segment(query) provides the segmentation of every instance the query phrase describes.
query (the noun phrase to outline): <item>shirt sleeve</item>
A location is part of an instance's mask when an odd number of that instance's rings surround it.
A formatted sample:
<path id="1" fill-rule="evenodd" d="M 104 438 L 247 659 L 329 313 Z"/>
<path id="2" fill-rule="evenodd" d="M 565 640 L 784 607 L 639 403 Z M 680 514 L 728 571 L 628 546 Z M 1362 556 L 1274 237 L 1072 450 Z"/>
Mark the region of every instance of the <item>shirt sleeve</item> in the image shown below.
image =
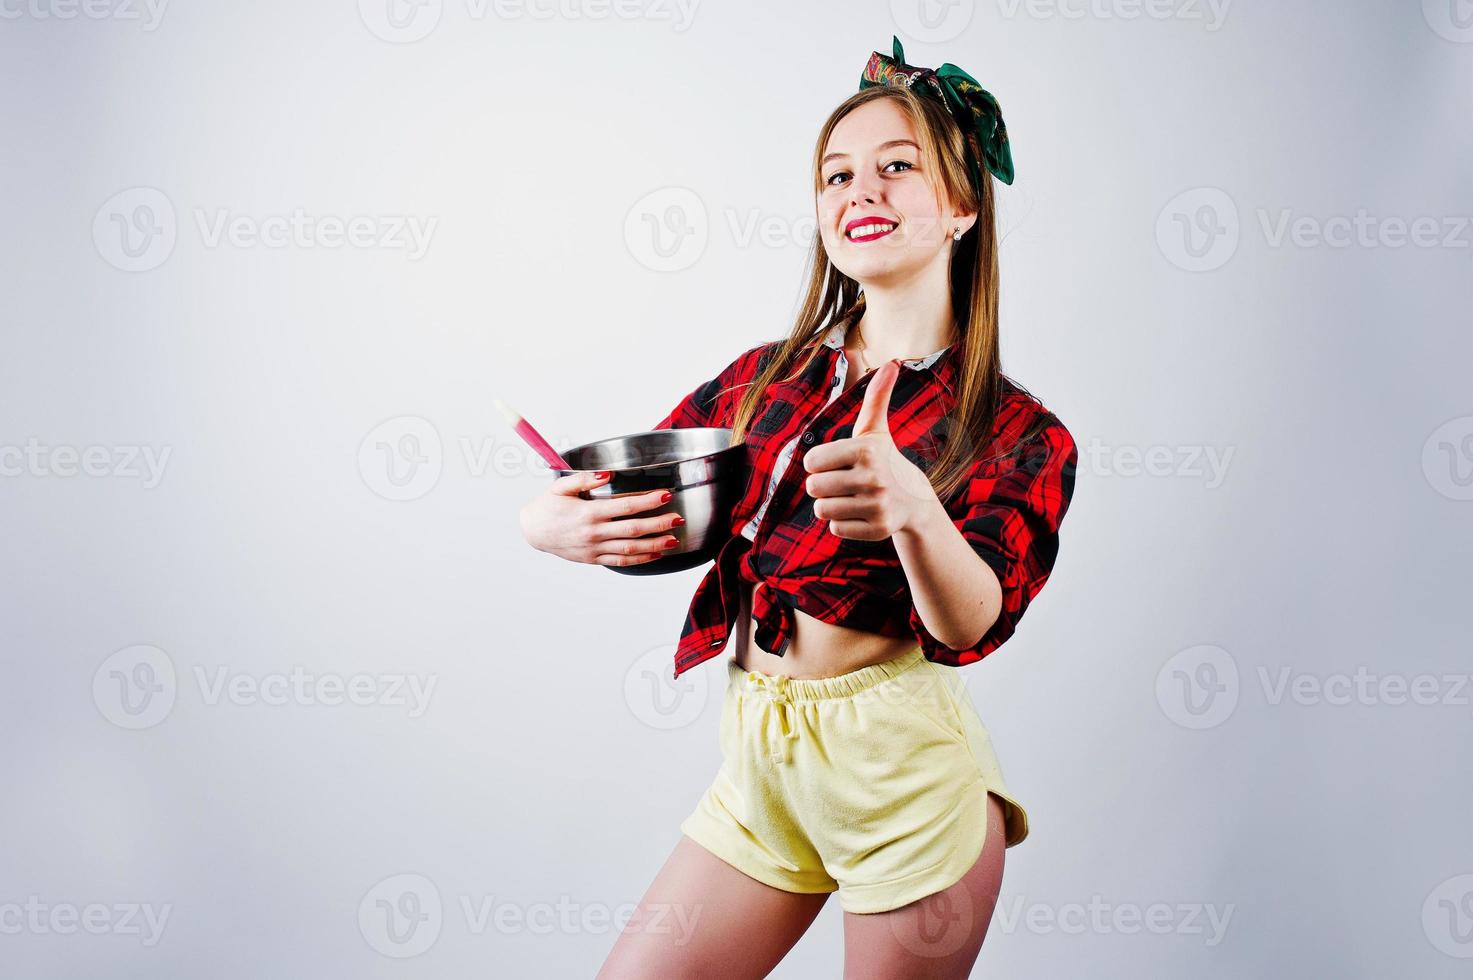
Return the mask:
<path id="1" fill-rule="evenodd" d="M 1002 608 L 995 622 L 976 645 L 956 651 L 931 636 L 912 602 L 909 614 L 910 623 L 927 659 L 950 666 L 963 666 L 980 660 L 1011 637 L 1030 602 L 1040 592 L 1050 574 L 1059 550 L 1059 530 L 1073 493 L 1078 455 L 1074 440 L 1063 424 L 1054 417 L 1034 438 L 1005 460 L 977 464 L 967 484 L 946 508 L 965 539 L 996 574 L 1002 591 Z"/>
<path id="2" fill-rule="evenodd" d="M 701 384 L 683 398 L 653 429 L 709 427 L 729 427 L 736 406 L 748 383 L 756 378 L 759 355 L 770 345 L 765 343 L 748 349 L 727 366 L 715 377 Z"/>

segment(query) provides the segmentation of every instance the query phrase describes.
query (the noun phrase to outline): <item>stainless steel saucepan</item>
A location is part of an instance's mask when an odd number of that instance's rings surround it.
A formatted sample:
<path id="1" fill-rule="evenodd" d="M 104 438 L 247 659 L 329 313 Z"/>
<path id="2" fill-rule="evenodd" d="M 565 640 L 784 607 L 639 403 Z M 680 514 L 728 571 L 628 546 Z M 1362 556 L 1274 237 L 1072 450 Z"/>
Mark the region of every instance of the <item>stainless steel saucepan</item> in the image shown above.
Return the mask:
<path id="1" fill-rule="evenodd" d="M 561 453 L 571 469 L 549 468 L 556 478 L 579 472 L 609 471 L 612 477 L 602 485 L 579 495 L 588 500 L 669 489 L 673 498 L 661 507 L 637 513 L 631 519 L 673 513 L 681 514 L 686 524 L 656 534 L 673 534 L 679 542 L 659 558 L 629 567 L 606 566 L 617 572 L 633 575 L 652 575 L 684 570 L 714 559 L 730 536 L 730 516 L 745 485 L 747 464 L 743 441 L 732 445 L 730 428 L 673 428 L 628 434 L 578 446 Z"/>

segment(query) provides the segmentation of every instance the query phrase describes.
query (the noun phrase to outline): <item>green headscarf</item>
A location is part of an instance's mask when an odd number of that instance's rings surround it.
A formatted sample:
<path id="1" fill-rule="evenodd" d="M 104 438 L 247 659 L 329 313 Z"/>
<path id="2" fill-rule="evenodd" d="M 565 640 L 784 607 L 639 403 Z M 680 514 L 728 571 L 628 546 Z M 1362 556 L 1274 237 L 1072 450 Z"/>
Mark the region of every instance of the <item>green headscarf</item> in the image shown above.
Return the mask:
<path id="1" fill-rule="evenodd" d="M 1014 178 L 1014 170 L 1005 126 L 997 100 L 966 72 L 948 62 L 934 70 L 905 64 L 902 46 L 897 36 L 893 36 L 893 58 L 876 51 L 872 54 L 860 80 L 860 89 L 887 84 L 902 84 L 921 94 L 940 101 L 958 123 L 969 147 L 968 164 L 974 189 L 981 194 L 981 177 L 978 160 L 985 162 L 987 169 L 1003 183 L 1010 185 Z"/>

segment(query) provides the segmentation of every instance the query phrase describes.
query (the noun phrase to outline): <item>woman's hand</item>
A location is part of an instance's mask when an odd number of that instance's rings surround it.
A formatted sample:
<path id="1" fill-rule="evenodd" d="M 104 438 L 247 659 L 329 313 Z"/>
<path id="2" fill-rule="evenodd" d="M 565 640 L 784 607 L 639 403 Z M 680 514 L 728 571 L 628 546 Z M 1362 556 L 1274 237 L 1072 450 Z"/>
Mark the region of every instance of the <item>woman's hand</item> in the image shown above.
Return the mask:
<path id="1" fill-rule="evenodd" d="M 814 516 L 829 521 L 829 530 L 839 537 L 876 541 L 919 526 L 923 518 L 940 505 L 927 475 L 897 449 L 888 425 L 887 408 L 900 367 L 894 359 L 878 368 L 869 383 L 851 437 L 810 448 L 802 459 L 808 473 L 804 488 L 814 500 Z"/>
<path id="2" fill-rule="evenodd" d="M 655 490 L 640 494 L 600 499 L 584 499 L 578 495 L 607 481 L 608 473 L 576 473 L 555 479 L 544 493 L 528 502 L 520 511 L 520 527 L 527 542 L 538 550 L 575 562 L 624 567 L 654 561 L 678 543 L 673 535 L 659 534 L 685 522 L 675 513 L 635 519 L 628 516 L 666 504 L 668 491 Z"/>

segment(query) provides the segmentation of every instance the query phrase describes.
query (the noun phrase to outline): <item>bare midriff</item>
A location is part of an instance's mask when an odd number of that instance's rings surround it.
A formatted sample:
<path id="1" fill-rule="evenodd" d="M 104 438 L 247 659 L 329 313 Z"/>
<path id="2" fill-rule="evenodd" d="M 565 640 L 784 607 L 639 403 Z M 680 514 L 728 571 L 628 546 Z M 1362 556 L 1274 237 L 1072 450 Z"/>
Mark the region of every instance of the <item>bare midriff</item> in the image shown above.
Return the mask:
<path id="1" fill-rule="evenodd" d="M 783 674 L 793 678 L 818 678 L 836 676 L 876 663 L 900 657 L 918 644 L 914 638 L 886 636 L 827 623 L 795 608 L 788 609 L 793 624 L 784 656 L 771 655 L 756 644 L 755 637 L 756 624 L 750 614 L 753 584 L 743 579 L 740 585 L 740 610 L 733 630 L 734 660 L 739 667 L 771 675 Z"/>

